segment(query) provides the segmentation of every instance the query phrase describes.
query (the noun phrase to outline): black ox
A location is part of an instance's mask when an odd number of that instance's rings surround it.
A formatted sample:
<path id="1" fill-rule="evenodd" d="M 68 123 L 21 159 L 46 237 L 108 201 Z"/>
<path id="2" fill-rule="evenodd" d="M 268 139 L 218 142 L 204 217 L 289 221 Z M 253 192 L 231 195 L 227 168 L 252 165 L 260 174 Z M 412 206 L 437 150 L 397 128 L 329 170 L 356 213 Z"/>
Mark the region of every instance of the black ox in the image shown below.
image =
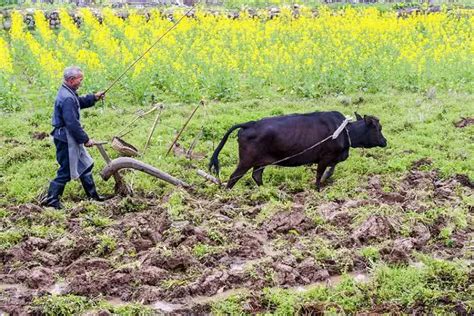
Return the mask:
<path id="1" fill-rule="evenodd" d="M 331 138 L 317 146 L 313 146 L 333 134 L 346 118 L 340 112 L 318 112 L 303 114 L 296 114 L 266 118 L 232 126 L 223 137 L 211 158 L 209 168 L 219 174 L 219 163 L 218 156 L 229 136 L 236 129 L 240 129 L 238 133 L 239 155 L 239 164 L 227 183 L 227 188 L 232 188 L 236 183 L 249 169 L 253 168 L 252 177 L 258 185 L 263 185 L 262 176 L 265 166 L 270 165 L 289 166 L 298 166 L 317 163 L 316 189 L 320 190 L 321 181 L 325 181 L 333 174 L 336 164 L 349 158 L 349 147 L 359 148 L 385 147 L 388 143 L 382 134 L 382 127 L 377 118 L 373 116 L 366 116 L 362 117 L 356 113 L 357 121 L 348 123 L 346 127 L 335 140 Z"/>

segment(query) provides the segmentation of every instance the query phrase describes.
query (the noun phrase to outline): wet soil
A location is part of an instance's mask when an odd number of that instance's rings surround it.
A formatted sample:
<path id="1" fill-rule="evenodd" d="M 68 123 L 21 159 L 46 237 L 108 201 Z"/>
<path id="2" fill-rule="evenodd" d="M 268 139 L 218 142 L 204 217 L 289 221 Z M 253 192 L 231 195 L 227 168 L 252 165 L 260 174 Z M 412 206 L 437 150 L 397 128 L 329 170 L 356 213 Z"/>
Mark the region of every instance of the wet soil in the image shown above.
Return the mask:
<path id="1" fill-rule="evenodd" d="M 474 117 L 468 117 L 466 118 L 461 118 L 461 120 L 455 123 L 454 122 L 455 127 L 459 128 L 463 128 L 468 126 L 474 124 Z"/>
<path id="2" fill-rule="evenodd" d="M 44 132 L 36 131 L 31 134 L 31 137 L 36 140 L 42 140 L 48 137 L 49 135 L 48 133 Z"/>
<path id="3" fill-rule="evenodd" d="M 451 224 L 445 212 L 430 221 L 416 221 L 404 214 L 424 214 L 435 209 L 454 209 L 462 204 L 462 196 L 472 194 L 472 183 L 465 175 L 442 179 L 436 171 L 420 171 L 430 161 L 425 159 L 414 163 L 411 171 L 399 180 L 385 181 L 374 175 L 361 189 L 366 197 L 359 199 L 330 201 L 314 197 L 314 193 L 302 192 L 294 195 L 291 210 L 277 210 L 262 220 L 256 218 L 264 205 L 242 205 L 242 201 L 211 201 L 194 197 L 184 201 L 195 214 L 184 221 L 173 220 L 162 201 L 134 198 L 126 203 L 116 198 L 99 205 L 101 215 L 111 219 L 111 225 L 93 225 L 90 219 L 93 209 L 90 204 L 80 203 L 74 209 L 66 210 L 66 222 L 46 221 L 42 216 L 44 209 L 33 204 L 14 206 L 6 208 L 12 214 L 2 226 L 6 229 L 27 223 L 63 226 L 66 232 L 60 236 L 50 235 L 43 238 L 26 236 L 14 246 L 0 251 L 0 311 L 11 313 L 26 313 L 34 297 L 55 294 L 75 294 L 94 298 L 101 296 L 120 302 L 137 301 L 151 306 L 159 312 L 207 312 L 212 302 L 242 291 L 258 291 L 265 287 L 278 287 L 302 290 L 308 285 L 333 283 L 341 273 L 355 271 L 364 277 L 370 262 L 359 252 L 363 247 L 372 246 L 380 250 L 381 260 L 408 265 L 415 251 L 424 252 L 444 258 L 463 258 L 473 233 L 472 226 L 456 227 L 448 240 L 439 237 L 442 230 Z M 115 241 L 115 245 L 105 245 L 100 236 L 109 236 Z M 258 311 L 258 302 L 254 301 L 253 308 Z"/>

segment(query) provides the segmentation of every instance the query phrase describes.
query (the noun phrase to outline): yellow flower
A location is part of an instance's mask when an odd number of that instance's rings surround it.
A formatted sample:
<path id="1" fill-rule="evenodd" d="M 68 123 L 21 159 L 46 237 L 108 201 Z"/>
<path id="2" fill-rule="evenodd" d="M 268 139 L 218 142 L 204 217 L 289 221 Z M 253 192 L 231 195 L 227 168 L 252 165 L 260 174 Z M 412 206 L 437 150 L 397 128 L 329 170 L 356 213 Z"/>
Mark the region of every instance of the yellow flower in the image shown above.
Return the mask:
<path id="1" fill-rule="evenodd" d="M 52 32 L 46 19 L 43 12 L 39 10 L 38 10 L 34 12 L 34 15 L 35 25 L 38 32 L 45 42 L 47 43 L 52 40 L 53 36 L 53 32 Z"/>
<path id="2" fill-rule="evenodd" d="M 10 32 L 12 39 L 17 40 L 23 39 L 24 38 L 24 34 L 23 29 L 24 29 L 23 16 L 17 11 L 13 11 L 11 15 L 12 22 Z"/>
<path id="3" fill-rule="evenodd" d="M 12 73 L 13 71 L 13 65 L 8 43 L 1 37 L 0 38 L 0 70 L 3 72 L 8 73 Z"/>
<path id="4" fill-rule="evenodd" d="M 315 18 L 310 7 L 301 7 L 299 18 L 294 19 L 290 7 L 283 7 L 279 17 L 267 20 L 243 14 L 237 19 L 229 19 L 224 15 L 214 16 L 198 9 L 195 18 L 185 18 L 136 64 L 128 75 L 131 79 L 146 80 L 158 74 L 161 80 L 169 80 L 163 84 L 173 87 L 178 82 L 191 85 L 190 89 L 196 91 L 213 85 L 212 81 L 227 76 L 230 80 L 254 80 L 286 87 L 302 84 L 296 80 L 316 80 L 322 85 L 331 85 L 330 80 L 340 80 L 337 84 L 343 88 L 360 89 L 353 82 L 364 86 L 370 78 L 386 78 L 402 81 L 405 74 L 421 77 L 429 74 L 429 80 L 447 80 L 444 71 L 464 73 L 472 72 L 474 56 L 474 14 L 464 11 L 459 18 L 445 12 L 427 15 L 413 15 L 407 18 L 397 18 L 395 11 L 383 12 L 374 7 L 364 8 L 347 8 L 336 10 L 321 5 Z M 111 9 L 102 9 L 103 24 L 99 22 L 90 9 L 78 10 L 84 21 L 79 30 L 65 9 L 61 9 L 60 14 L 62 25 L 57 34 L 51 31 L 40 10 L 34 14 L 38 30 L 32 33 L 25 31 L 21 14 L 13 11 L 10 47 L 1 53 L 2 60 L 7 60 L 6 54 L 11 54 L 11 59 L 31 57 L 28 63 L 35 63 L 36 73 L 55 72 L 66 64 L 75 63 L 94 70 L 102 78 L 108 78 L 120 73 L 143 53 L 174 24 L 165 15 L 156 10 L 151 10 L 148 22 L 140 13 L 129 11 L 128 19 L 122 19 Z M 185 11 L 174 11 L 174 19 L 180 18 Z M 259 14 L 268 15 L 268 10 L 260 10 Z M 402 74 L 394 79 L 393 73 Z"/>
<path id="5" fill-rule="evenodd" d="M 103 66 L 97 53 L 85 49 L 81 49 L 77 51 L 77 53 L 76 57 L 78 65 L 85 65 L 90 69 L 96 70 L 100 70 Z"/>

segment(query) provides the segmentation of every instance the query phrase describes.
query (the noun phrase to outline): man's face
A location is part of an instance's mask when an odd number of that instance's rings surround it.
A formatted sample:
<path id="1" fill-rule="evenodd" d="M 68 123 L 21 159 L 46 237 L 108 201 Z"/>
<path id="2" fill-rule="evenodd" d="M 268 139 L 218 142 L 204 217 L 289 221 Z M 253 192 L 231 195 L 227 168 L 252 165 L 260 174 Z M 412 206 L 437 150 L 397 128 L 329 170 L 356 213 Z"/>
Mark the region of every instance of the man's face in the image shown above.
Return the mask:
<path id="1" fill-rule="evenodd" d="M 72 89 L 77 90 L 80 86 L 84 78 L 82 74 L 79 75 L 75 77 L 71 78 L 68 80 L 67 81 L 68 87 L 69 85 Z"/>

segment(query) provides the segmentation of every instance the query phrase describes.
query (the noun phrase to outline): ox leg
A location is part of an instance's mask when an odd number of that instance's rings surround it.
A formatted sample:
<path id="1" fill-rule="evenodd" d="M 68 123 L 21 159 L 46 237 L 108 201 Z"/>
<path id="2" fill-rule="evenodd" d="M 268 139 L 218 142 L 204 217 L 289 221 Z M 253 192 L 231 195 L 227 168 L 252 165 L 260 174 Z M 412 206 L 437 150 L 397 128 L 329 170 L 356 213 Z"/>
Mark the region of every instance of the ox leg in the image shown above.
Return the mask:
<path id="1" fill-rule="evenodd" d="M 347 159 L 349 155 L 349 150 L 345 150 L 334 160 L 329 163 L 328 165 L 330 168 L 324 172 L 321 182 L 324 182 L 330 178 L 334 172 L 336 164 Z"/>
<path id="2" fill-rule="evenodd" d="M 327 164 L 326 164 L 322 162 L 318 163 L 316 179 L 316 188 L 318 192 L 320 191 L 321 187 L 321 179 L 327 167 Z"/>
<path id="3" fill-rule="evenodd" d="M 240 164 L 239 164 L 236 169 L 231 176 L 228 181 L 226 186 L 228 190 L 229 189 L 233 189 L 232 188 L 236 183 L 236 182 L 240 180 L 243 176 L 251 167 L 244 166 Z"/>
<path id="4" fill-rule="evenodd" d="M 259 186 L 263 185 L 263 181 L 262 177 L 264 169 L 264 167 L 255 167 L 253 168 L 252 177 L 258 186 Z"/>
<path id="5" fill-rule="evenodd" d="M 324 173 L 322 177 L 321 182 L 324 182 L 330 178 L 334 172 L 335 168 L 335 165 L 331 165 Z"/>

